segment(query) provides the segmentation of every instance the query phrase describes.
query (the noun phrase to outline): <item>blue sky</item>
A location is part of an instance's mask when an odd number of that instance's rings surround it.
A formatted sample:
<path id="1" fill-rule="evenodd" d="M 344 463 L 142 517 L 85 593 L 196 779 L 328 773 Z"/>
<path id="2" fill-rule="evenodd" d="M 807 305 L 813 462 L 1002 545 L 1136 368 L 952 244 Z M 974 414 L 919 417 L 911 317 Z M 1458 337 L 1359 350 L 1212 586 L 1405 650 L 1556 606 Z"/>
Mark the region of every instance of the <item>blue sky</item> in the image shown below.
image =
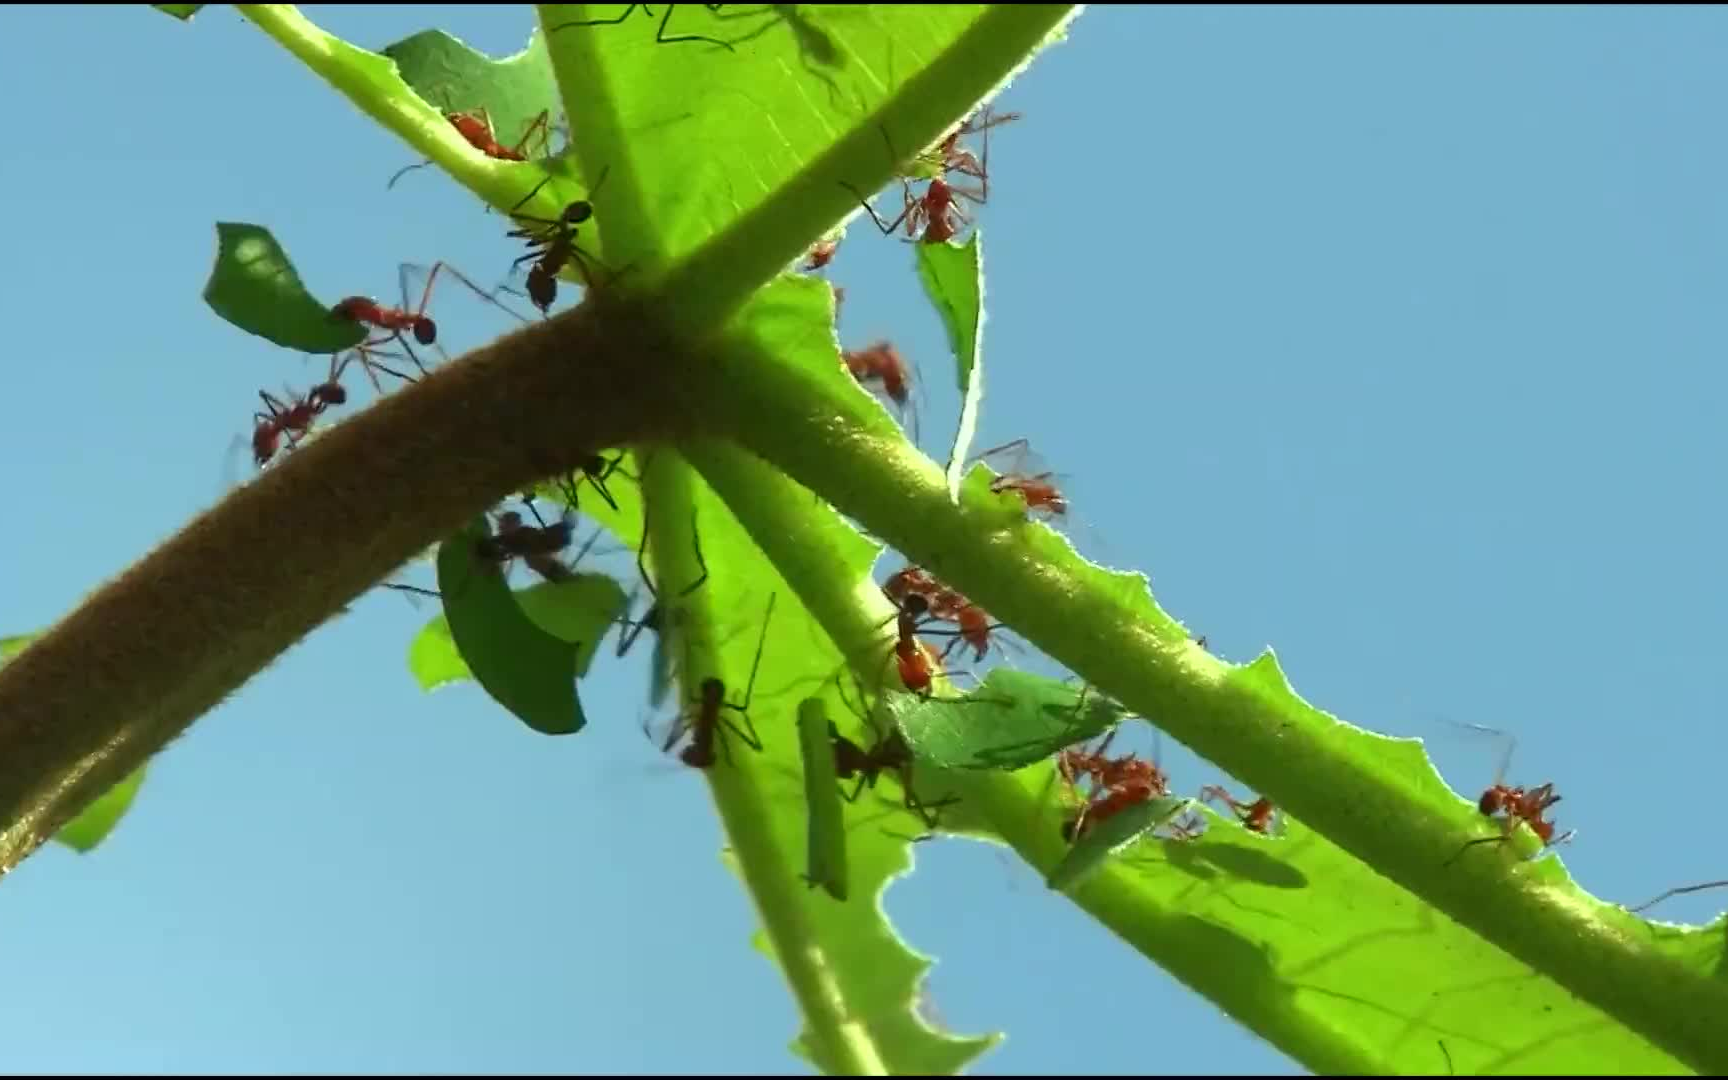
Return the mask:
<path id="1" fill-rule="evenodd" d="M 1691 835 L 1711 824 L 1726 735 L 1716 668 L 1728 606 L 1721 561 L 1722 299 L 1728 289 L 1728 16 L 1718 9 L 1271 9 L 1095 7 L 997 103 L 1026 115 L 992 140 L 984 446 L 1025 435 L 1068 480 L 1075 510 L 1114 559 L 1148 572 L 1160 602 L 1236 661 L 1272 646 L 1306 699 L 1370 729 L 1425 738 L 1453 786 L 1473 794 L 1493 780 L 1499 749 L 1447 720 L 1516 730 L 1515 779 L 1558 783 L 1567 866 L 1596 894 L 1631 903 L 1728 869 Z M 375 594 L 282 657 L 160 757 L 131 815 L 94 856 L 46 849 L 0 886 L 10 1069 L 70 1071 L 801 1071 L 785 1048 L 799 1023 L 777 972 L 748 946 L 753 913 L 719 856 L 721 837 L 701 782 L 655 752 L 638 730 L 646 656 L 602 666 L 583 695 L 594 724 L 574 741 L 533 737 L 469 686 L 421 695 L 403 665 L 408 640 L 431 611 Z M 16 8 L 0 56 L 22 111 L 0 187 L 9 214 L 10 403 L 0 442 L 15 527 L 0 533 L 0 634 L 40 629 L 167 536 L 240 476 L 257 389 L 311 384 L 324 361 L 285 355 L 217 320 L 201 303 L 217 220 L 262 221 L 278 232 L 308 281 L 389 296 L 400 261 L 500 267 L 507 248 L 465 195 L 430 169 L 383 187 L 413 157 L 225 7 L 182 26 L 146 8 Z M 913 946 L 937 957 L 930 994 L 952 1028 L 1009 1032 L 975 1072 L 1298 1071 L 991 848 L 946 841 L 919 849 L 917 874 L 890 891 L 886 906 Z M 941 334 L 898 245 L 856 228 L 840 252 L 849 345 L 889 335 L 927 372 L 926 446 L 952 425 Z M 529 8 L 308 7 L 316 22 L 371 48 L 436 25 L 493 54 L 521 47 Z M 459 348 L 504 328 L 452 289 L 440 332 Z M 1222 778 L 1165 741 L 1166 760 L 1184 788 Z M 1728 892 L 1671 901 L 1666 916 L 1702 920 L 1728 904 Z"/>

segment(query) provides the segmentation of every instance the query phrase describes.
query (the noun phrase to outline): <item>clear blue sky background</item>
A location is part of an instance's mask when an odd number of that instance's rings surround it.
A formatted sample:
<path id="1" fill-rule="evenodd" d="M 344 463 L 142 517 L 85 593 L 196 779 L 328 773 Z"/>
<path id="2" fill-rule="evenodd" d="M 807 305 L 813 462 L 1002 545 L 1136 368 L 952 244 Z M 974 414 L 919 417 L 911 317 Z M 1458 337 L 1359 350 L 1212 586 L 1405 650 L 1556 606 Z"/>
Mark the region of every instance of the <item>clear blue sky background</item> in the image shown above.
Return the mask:
<path id="1" fill-rule="evenodd" d="M 1728 254 L 1728 15 L 1719 9 L 1192 10 L 1109 7 L 1093 9 L 998 102 L 1026 115 L 992 142 L 985 443 L 1028 435 L 1069 481 L 1076 510 L 1117 559 L 1148 571 L 1160 602 L 1237 661 L 1275 646 L 1299 693 L 1350 722 L 1427 739 L 1450 782 L 1473 795 L 1493 779 L 1497 747 L 1448 729 L 1447 719 L 1516 730 L 1515 778 L 1560 784 L 1559 821 L 1581 833 L 1563 857 L 1591 891 L 1632 904 L 1676 883 L 1728 875 L 1713 821 L 1726 738 L 1719 667 L 1725 616 L 1720 478 Z M 469 686 L 423 696 L 403 665 L 409 637 L 431 613 L 380 592 L 284 656 L 160 757 L 130 817 L 94 856 L 45 849 L 0 886 L 8 1070 L 801 1070 L 786 1048 L 799 1023 L 777 972 L 748 946 L 754 916 L 727 869 L 703 784 L 652 750 L 638 728 L 646 657 L 602 666 L 584 693 L 594 724 L 573 741 L 535 738 Z M 44 627 L 219 496 L 260 387 L 307 386 L 321 362 L 278 352 L 219 321 L 200 302 L 218 218 L 268 223 L 318 291 L 393 293 L 398 262 L 447 259 L 490 281 L 510 252 L 493 218 L 432 170 L 383 189 L 409 153 L 224 7 L 183 25 L 142 8 L 13 8 L 0 53 L 16 123 L 0 178 L 7 220 L 8 395 L 0 452 L 12 527 L 0 532 L 0 634 Z M 886 905 L 913 945 L 938 957 L 929 989 L 951 1027 L 1010 1035 L 975 1071 L 1288 1072 L 1294 1068 L 990 848 L 947 841 L 925 847 Z M 837 263 L 851 345 L 891 335 L 928 376 L 927 446 L 951 427 L 942 338 L 900 246 L 855 227 Z M 437 25 L 494 54 L 519 49 L 531 25 L 528 8 L 308 8 L 322 25 L 371 48 Z M 452 289 L 439 319 L 452 346 L 474 345 L 504 326 Z M 1666 914 L 1700 920 L 1728 903 L 1727 893 L 1672 902 Z M 1221 778 L 1166 743 L 1180 787 Z"/>

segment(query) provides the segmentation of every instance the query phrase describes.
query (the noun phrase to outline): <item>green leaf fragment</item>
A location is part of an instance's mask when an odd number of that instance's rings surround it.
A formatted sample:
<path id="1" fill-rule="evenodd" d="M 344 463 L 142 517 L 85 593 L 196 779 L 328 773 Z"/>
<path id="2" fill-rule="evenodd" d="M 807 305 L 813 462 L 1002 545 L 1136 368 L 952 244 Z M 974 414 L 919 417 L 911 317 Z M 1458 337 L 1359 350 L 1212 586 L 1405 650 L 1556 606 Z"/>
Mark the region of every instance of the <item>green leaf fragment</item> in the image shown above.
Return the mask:
<path id="1" fill-rule="evenodd" d="M 332 354 L 364 342 L 368 329 L 359 323 L 333 316 L 330 305 L 321 303 L 308 292 L 291 262 L 268 228 L 246 223 L 217 222 L 218 253 L 203 295 L 207 304 L 220 317 L 243 330 L 283 347 L 313 354 Z"/>
<path id="2" fill-rule="evenodd" d="M 1049 757 L 1061 749 L 1101 734 L 1130 715 L 1124 707 L 1100 694 L 1043 676 L 1000 667 L 991 670 L 979 689 L 964 697 L 922 699 L 915 695 L 900 693 L 888 695 L 888 709 L 916 757 L 937 767 L 959 769 L 1018 769 Z"/>
<path id="3" fill-rule="evenodd" d="M 1137 841 L 1141 836 L 1194 807 L 1194 799 L 1175 797 L 1165 797 L 1134 804 L 1089 827 L 1046 877 L 1051 890 L 1070 891 L 1100 868 L 1108 858 Z"/>
<path id="4" fill-rule="evenodd" d="M 821 885 L 834 899 L 844 902 L 847 898 L 846 836 L 840 793 L 837 784 L 833 746 L 830 735 L 831 724 L 824 700 L 812 697 L 799 705 L 798 729 L 808 812 L 808 854 L 805 881 L 813 887 Z"/>
<path id="5" fill-rule="evenodd" d="M 153 4 L 153 8 L 184 21 L 190 21 L 193 15 L 205 5 L 201 4 Z"/>
<path id="6" fill-rule="evenodd" d="M 965 460 L 974 437 L 983 393 L 983 377 L 980 346 L 983 315 L 982 227 L 975 228 L 964 245 L 917 243 L 918 271 L 926 293 L 944 324 L 956 365 L 957 384 L 962 396 L 962 410 L 945 472 L 951 500 L 958 501 Z"/>
<path id="7" fill-rule="evenodd" d="M 586 675 L 599 644 L 611 624 L 623 613 L 627 598 L 620 583 L 607 575 L 578 573 L 566 581 L 541 583 L 512 593 L 524 613 L 543 631 L 577 647 L 576 670 L 578 678 Z M 442 613 L 428 622 L 415 637 L 409 649 L 409 668 L 423 690 L 430 691 L 451 683 L 475 678 L 451 635 L 448 619 Z"/>
<path id="8" fill-rule="evenodd" d="M 490 533 L 484 514 L 440 545 L 437 563 L 439 589 L 451 635 L 465 663 L 485 691 L 533 730 L 550 735 L 576 733 L 586 724 L 577 692 L 579 647 L 548 633 L 524 611 L 497 566 L 477 557 L 476 544 Z"/>
<path id="9" fill-rule="evenodd" d="M 146 767 L 141 766 L 90 804 L 59 831 L 54 838 L 79 853 L 88 853 L 110 834 L 131 806 L 144 777 Z"/>
<path id="10" fill-rule="evenodd" d="M 549 156 L 553 140 L 550 126 L 557 121 L 557 89 L 543 36 L 536 29 L 523 51 L 495 60 L 442 30 L 426 30 L 385 47 L 381 54 L 395 61 L 401 77 L 423 101 L 444 113 L 484 111 L 498 144 L 514 149 L 527 137 L 527 144 L 519 148 L 531 159 Z M 529 130 L 542 112 L 547 112 L 546 124 L 530 137 Z"/>

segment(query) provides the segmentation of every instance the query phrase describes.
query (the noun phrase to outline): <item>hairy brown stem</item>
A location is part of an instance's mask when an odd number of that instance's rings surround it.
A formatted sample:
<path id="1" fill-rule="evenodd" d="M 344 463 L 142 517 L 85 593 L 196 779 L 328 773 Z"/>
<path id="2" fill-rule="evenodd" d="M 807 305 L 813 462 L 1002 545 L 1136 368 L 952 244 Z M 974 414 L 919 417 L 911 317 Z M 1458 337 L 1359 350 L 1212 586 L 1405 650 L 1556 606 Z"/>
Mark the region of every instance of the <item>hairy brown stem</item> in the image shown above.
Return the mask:
<path id="1" fill-rule="evenodd" d="M 182 531 L 100 590 L 0 670 L 0 874 L 9 871 L 80 810 L 368 587 L 502 497 L 546 476 L 570 470 L 601 448 L 677 437 L 688 412 L 665 394 L 685 356 L 650 332 L 655 320 L 629 305 L 591 301 L 556 318 L 526 327 L 468 355 L 326 431 L 186 525 Z"/>

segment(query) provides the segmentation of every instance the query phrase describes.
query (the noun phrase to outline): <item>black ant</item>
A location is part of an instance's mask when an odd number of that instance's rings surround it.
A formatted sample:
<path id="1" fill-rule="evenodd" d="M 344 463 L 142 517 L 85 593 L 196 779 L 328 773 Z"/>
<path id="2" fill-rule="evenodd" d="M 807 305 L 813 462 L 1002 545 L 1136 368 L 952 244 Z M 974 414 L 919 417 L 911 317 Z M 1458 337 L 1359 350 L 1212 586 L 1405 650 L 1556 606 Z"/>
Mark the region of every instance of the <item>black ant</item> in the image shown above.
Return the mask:
<path id="1" fill-rule="evenodd" d="M 717 740 L 730 762 L 730 754 L 720 733 L 722 723 L 756 752 L 764 748 L 747 713 L 763 652 L 777 594 L 771 594 L 743 703 L 730 702 L 725 699 L 726 689 L 722 679 L 711 676 L 701 681 L 697 697 L 691 704 L 695 712 L 686 711 L 672 729 L 662 747 L 665 752 L 688 730 L 692 739 L 680 754 L 680 759 L 687 765 L 697 768 L 710 768 L 716 761 L 714 747 Z M 743 727 L 724 716 L 725 709 L 736 711 Z"/>

